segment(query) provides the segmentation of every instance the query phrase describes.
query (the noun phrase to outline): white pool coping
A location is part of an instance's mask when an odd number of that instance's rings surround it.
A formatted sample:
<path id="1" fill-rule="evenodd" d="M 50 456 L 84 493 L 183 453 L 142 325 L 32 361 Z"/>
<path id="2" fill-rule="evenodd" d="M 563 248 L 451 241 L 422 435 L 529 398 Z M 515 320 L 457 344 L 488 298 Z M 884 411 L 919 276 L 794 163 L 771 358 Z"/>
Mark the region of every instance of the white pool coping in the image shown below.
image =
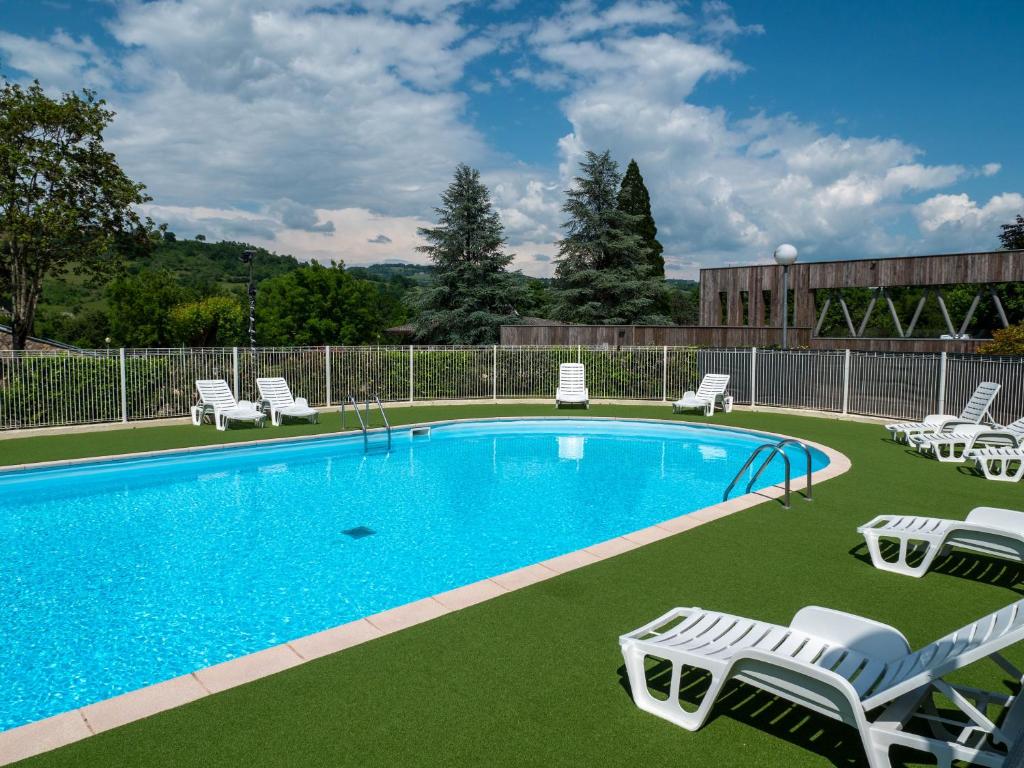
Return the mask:
<path id="1" fill-rule="evenodd" d="M 12 763 L 270 675 L 297 665 L 442 616 L 697 527 L 784 495 L 783 487 L 774 486 L 691 512 L 581 549 L 447 591 L 187 674 L 14 728 L 0 732 L 0 766 Z M 117 460 L 334 438 L 346 432 L 248 441 L 214 445 L 29 464 L 3 468 L 0 473 L 25 469 L 73 465 L 112 459 Z M 478 421 L 509 421 L 543 419 L 588 419 L 696 426 L 784 438 L 791 436 L 727 425 L 664 419 L 603 417 L 563 414 L 547 416 L 483 417 L 404 424 L 392 430 L 404 432 L 415 427 Z M 829 465 L 811 474 L 813 486 L 844 473 L 852 466 L 847 456 L 827 446 L 794 437 L 828 456 Z M 794 499 L 798 504 L 807 481 L 802 473 L 790 482 Z"/>

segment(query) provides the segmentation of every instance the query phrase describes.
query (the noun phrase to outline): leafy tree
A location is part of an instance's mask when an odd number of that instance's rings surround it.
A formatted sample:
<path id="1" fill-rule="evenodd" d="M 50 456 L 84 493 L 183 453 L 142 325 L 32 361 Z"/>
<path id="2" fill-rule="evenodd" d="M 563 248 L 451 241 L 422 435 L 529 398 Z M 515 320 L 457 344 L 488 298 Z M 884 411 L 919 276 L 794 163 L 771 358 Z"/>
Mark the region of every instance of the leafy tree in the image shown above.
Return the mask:
<path id="1" fill-rule="evenodd" d="M 1007 328 L 994 331 L 992 340 L 981 345 L 978 350 L 980 354 L 1003 355 L 1024 355 L 1024 322 Z"/>
<path id="2" fill-rule="evenodd" d="M 243 340 L 247 317 L 239 298 L 228 296 L 213 296 L 195 301 L 180 304 L 171 309 L 168 316 L 169 331 L 175 345 L 195 347 L 233 346 L 238 344 Z"/>
<path id="3" fill-rule="evenodd" d="M 387 327 L 401 321 L 401 311 L 398 305 L 371 282 L 358 279 L 344 270 L 342 263 L 326 267 L 313 263 L 261 283 L 259 287 L 256 330 L 261 344 L 276 346 L 337 344 L 350 345 L 380 342 Z"/>
<path id="4" fill-rule="evenodd" d="M 109 335 L 114 346 L 137 347 L 166 347 L 174 345 L 181 335 L 176 328 L 172 330 L 171 314 L 175 307 L 197 298 L 177 282 L 173 274 L 165 269 L 143 269 L 136 274 L 121 277 L 113 281 L 106 290 L 109 303 Z"/>
<path id="5" fill-rule="evenodd" d="M 442 205 L 435 209 L 438 219 L 437 227 L 419 229 L 419 234 L 430 243 L 416 249 L 428 255 L 435 266 L 435 282 L 420 292 L 417 301 L 416 335 L 419 340 L 435 343 L 468 344 L 496 343 L 500 324 L 516 324 L 516 305 L 524 298 L 524 286 L 515 274 L 506 271 L 513 257 L 504 251 L 505 240 L 499 215 L 492 207 L 488 190 L 481 182 L 478 171 L 464 164 L 458 164 L 452 182 L 442 195 Z"/>
<path id="6" fill-rule="evenodd" d="M 567 235 L 559 243 L 555 284 L 558 294 L 554 310 L 557 317 L 565 321 L 596 324 L 663 323 L 668 319 L 656 311 L 664 296 L 664 280 L 652 276 L 643 239 L 635 232 L 640 217 L 618 208 L 617 191 L 621 180 L 617 164 L 606 150 L 602 155 L 588 150 L 585 160 L 580 164 L 581 174 L 575 178 L 562 209 L 570 218 L 564 225 Z"/>
<path id="7" fill-rule="evenodd" d="M 1002 231 L 999 237 L 1004 249 L 1008 250 L 1017 249 L 1024 249 L 1024 216 L 1017 214 L 1015 223 L 1002 225 Z"/>
<path id="8" fill-rule="evenodd" d="M 21 350 L 32 331 L 44 277 L 65 271 L 72 265 L 79 271 L 104 275 L 116 261 L 112 246 L 119 235 L 130 233 L 143 234 L 146 229 L 132 206 L 148 201 L 143 186 L 126 177 L 113 154 L 103 148 L 103 131 L 115 116 L 92 91 L 64 94 L 59 101 L 48 97 L 37 82 L 26 88 L 5 81 L 0 91 L 0 273 L 6 275 L 12 289 L 12 346 Z"/>
<path id="9" fill-rule="evenodd" d="M 631 159 L 622 180 L 617 200 L 617 208 L 626 213 L 637 217 L 631 229 L 636 234 L 640 236 L 647 251 L 647 261 L 651 268 L 651 276 L 664 277 L 665 273 L 662 244 L 657 239 L 657 228 L 651 212 L 650 196 L 635 160 Z"/>

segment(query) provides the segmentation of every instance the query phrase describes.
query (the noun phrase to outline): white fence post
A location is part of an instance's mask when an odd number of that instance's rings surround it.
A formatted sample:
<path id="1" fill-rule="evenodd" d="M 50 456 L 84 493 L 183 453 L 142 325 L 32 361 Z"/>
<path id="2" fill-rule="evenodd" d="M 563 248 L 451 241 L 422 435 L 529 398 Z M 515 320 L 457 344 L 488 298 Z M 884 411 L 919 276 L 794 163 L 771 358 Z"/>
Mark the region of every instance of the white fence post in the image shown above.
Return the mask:
<path id="1" fill-rule="evenodd" d="M 497 345 L 492 345 L 492 353 L 493 357 L 492 362 L 492 376 L 493 400 L 497 403 L 498 395 L 497 372 Z"/>
<path id="2" fill-rule="evenodd" d="M 663 348 L 663 365 L 662 388 L 662 400 L 663 402 L 667 401 L 667 344 Z"/>
<path id="3" fill-rule="evenodd" d="M 331 346 L 328 344 L 325 348 L 325 378 L 326 400 L 326 407 L 331 407 L 331 391 L 332 387 L 331 374 Z"/>
<path id="4" fill-rule="evenodd" d="M 850 378 L 851 356 L 851 352 L 848 348 L 845 350 L 844 361 L 843 386 L 842 401 L 842 415 L 848 415 L 849 391 Z"/>
<path id="5" fill-rule="evenodd" d="M 946 376 L 947 354 L 944 350 L 940 355 L 939 377 L 937 414 L 944 415 L 946 387 Z"/>
<path id="6" fill-rule="evenodd" d="M 413 352 L 414 350 L 413 345 L 409 345 L 409 401 L 410 403 L 414 402 L 414 356 Z"/>
<path id="7" fill-rule="evenodd" d="M 577 363 L 581 363 L 582 361 L 582 345 L 577 345 Z"/>
<path id="8" fill-rule="evenodd" d="M 757 351 L 757 347 L 751 347 L 751 380 L 750 384 L 751 398 L 751 410 L 756 410 L 756 371 Z"/>
<path id="9" fill-rule="evenodd" d="M 233 370 L 234 368 L 233 381 L 234 386 L 233 389 L 236 402 L 239 398 L 240 380 L 239 359 L 238 346 L 232 348 Z"/>
<path id="10" fill-rule="evenodd" d="M 121 421 L 126 423 L 128 420 L 127 401 L 126 378 L 126 354 L 124 348 L 120 348 L 119 353 L 120 383 L 121 417 Z"/>

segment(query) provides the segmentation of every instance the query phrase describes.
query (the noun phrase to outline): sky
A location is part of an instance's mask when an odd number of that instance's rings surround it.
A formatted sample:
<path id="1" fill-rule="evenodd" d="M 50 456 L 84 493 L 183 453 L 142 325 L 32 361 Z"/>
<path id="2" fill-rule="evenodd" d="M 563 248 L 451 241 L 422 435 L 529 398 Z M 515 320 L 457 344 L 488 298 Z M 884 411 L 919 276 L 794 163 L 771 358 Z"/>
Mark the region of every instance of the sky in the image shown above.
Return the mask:
<path id="1" fill-rule="evenodd" d="M 503 221 L 515 268 L 539 277 L 551 275 L 564 216 L 560 205 L 585 152 L 609 149 L 622 167 L 635 158 L 648 186 L 670 277 L 695 278 L 699 267 L 765 263 L 781 241 L 796 244 L 802 261 L 996 249 L 1001 225 L 1024 213 L 1024 155 L 1021 151 L 1024 3 L 1014 0 L 863 2 L 597 0 L 458 2 L 447 0 L 0 0 L 0 74 L 15 82 L 36 79 L 53 95 L 88 86 L 118 113 L 105 138 L 128 174 L 148 188 L 147 214 L 182 237 L 242 240 L 302 258 L 358 265 L 390 261 L 425 262 L 416 228 L 431 225 L 438 199 L 460 161 L 479 169 Z"/>

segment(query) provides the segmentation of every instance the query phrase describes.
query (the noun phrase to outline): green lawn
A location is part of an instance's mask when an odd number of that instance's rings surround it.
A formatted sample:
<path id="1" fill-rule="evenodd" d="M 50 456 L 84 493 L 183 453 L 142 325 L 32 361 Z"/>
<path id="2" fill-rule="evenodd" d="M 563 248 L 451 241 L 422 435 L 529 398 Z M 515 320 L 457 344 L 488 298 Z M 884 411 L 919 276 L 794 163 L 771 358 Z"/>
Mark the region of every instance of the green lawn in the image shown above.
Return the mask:
<path id="1" fill-rule="evenodd" d="M 691 734 L 636 709 L 626 690 L 617 636 L 677 605 L 698 605 L 786 623 L 800 606 L 819 604 L 865 615 L 898 626 L 916 647 L 1023 596 L 1024 576 L 1020 567 L 955 553 L 921 580 L 878 572 L 868 565 L 855 526 L 884 511 L 902 511 L 962 517 L 976 504 L 1024 509 L 1024 487 L 988 482 L 955 466 L 924 459 L 888 441 L 881 426 L 775 414 L 738 412 L 714 417 L 713 422 L 787 433 L 828 444 L 851 458 L 853 470 L 816 488 L 813 504 L 797 500 L 789 511 L 771 502 L 496 599 L 34 758 L 25 766 L 256 766 L 495 765 L 790 766 L 865 765 L 856 731 L 748 689 L 736 687 L 704 730 Z M 0 462 L 11 463 L 172 447 L 317 431 L 309 426 L 218 433 L 211 427 L 179 426 L 0 441 Z M 553 414 L 551 406 L 480 406 L 392 409 L 392 422 L 500 415 Z M 591 415 L 672 418 L 667 406 L 597 406 Z M 970 677 L 992 685 L 996 679 L 983 666 Z M 1006 654 L 1017 664 L 1024 664 L 1024 647 Z M 336 414 L 318 429 L 337 429 Z"/>

